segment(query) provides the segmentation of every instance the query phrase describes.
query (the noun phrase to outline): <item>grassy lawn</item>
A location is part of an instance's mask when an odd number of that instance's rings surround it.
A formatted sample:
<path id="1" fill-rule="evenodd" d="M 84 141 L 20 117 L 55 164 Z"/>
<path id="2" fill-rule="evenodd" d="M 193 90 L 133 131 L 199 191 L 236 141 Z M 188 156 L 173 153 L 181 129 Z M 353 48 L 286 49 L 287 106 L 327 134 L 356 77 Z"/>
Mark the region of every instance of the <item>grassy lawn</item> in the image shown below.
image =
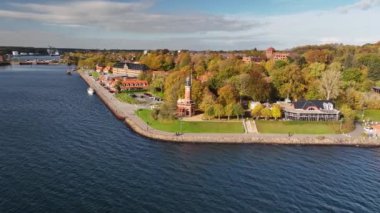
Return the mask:
<path id="1" fill-rule="evenodd" d="M 375 121 L 380 121 L 380 110 L 365 110 L 364 113 L 364 119 L 366 120 L 370 119 L 368 120 Z M 358 110 L 357 113 L 357 118 L 360 122 L 361 121 L 363 117 L 362 116 L 362 111 Z"/>
<path id="2" fill-rule="evenodd" d="M 97 72 L 93 72 L 92 71 L 91 76 L 95 79 L 99 78 L 99 73 Z"/>
<path id="3" fill-rule="evenodd" d="M 135 113 L 147 123 L 148 122 L 151 127 L 155 129 L 170 132 L 180 132 L 181 121 L 182 123 L 182 132 L 187 133 L 244 133 L 244 129 L 241 121 L 235 122 L 234 121 L 228 122 L 202 122 L 204 121 L 196 122 L 191 122 L 175 120 L 173 121 L 162 121 L 154 120 L 151 115 L 151 110 L 140 110 Z"/>
<path id="4" fill-rule="evenodd" d="M 340 126 L 340 122 L 317 122 L 295 121 L 268 121 L 260 120 L 256 122 L 258 131 L 261 133 L 267 133 L 286 134 L 290 133 L 295 134 L 334 134 L 339 132 Z"/>
<path id="5" fill-rule="evenodd" d="M 126 103 L 133 104 L 137 104 L 138 102 L 138 101 L 134 99 L 134 98 L 129 95 L 132 93 L 118 93 L 114 95 L 116 96 L 115 97 L 119 100 Z"/>

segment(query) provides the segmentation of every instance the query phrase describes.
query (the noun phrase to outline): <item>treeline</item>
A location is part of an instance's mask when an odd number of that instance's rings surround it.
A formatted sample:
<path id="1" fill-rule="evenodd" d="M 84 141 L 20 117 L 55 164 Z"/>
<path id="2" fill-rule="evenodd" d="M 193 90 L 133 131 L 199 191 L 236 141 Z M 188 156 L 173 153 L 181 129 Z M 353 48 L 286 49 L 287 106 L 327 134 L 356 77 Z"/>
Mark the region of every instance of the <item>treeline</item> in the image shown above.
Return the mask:
<path id="1" fill-rule="evenodd" d="M 361 46 L 337 45 L 330 45 L 298 47 L 291 50 L 291 57 L 284 61 L 264 61 L 258 64 L 253 63 L 249 64 L 245 63 L 241 60 L 242 55 L 253 55 L 262 56 L 265 52 L 256 50 L 235 52 L 203 52 L 199 53 L 186 51 L 176 52 L 166 50 L 150 51 L 147 55 L 141 52 L 131 53 L 114 53 L 110 52 L 95 54 L 82 54 L 72 55 L 77 61 L 78 65 L 93 67 L 98 63 L 109 64 L 122 60 L 129 60 L 146 64 L 153 70 L 163 70 L 169 75 L 153 77 L 150 73 L 139 77 L 149 81 L 152 90 L 163 92 L 165 101 L 160 110 L 163 118 L 174 116 L 177 99 L 183 96 L 185 78 L 191 74 L 193 78 L 192 97 L 197 107 L 205 113 L 206 117 L 233 116 L 240 116 L 246 106 L 241 104 L 249 100 L 260 102 L 273 102 L 288 98 L 293 101 L 302 100 L 323 99 L 334 100 L 339 109 L 343 107 L 358 110 L 365 108 L 370 109 L 380 109 L 380 96 L 370 92 L 372 87 L 380 84 L 380 43 Z"/>

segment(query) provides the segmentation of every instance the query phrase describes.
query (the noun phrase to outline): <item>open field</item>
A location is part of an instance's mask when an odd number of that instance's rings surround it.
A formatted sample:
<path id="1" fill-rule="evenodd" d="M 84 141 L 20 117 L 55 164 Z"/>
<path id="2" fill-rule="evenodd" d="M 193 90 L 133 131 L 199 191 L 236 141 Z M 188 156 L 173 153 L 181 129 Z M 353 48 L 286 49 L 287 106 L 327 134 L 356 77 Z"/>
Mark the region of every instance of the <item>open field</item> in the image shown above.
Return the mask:
<path id="1" fill-rule="evenodd" d="M 151 115 L 151 110 L 140 110 L 135 113 L 153 128 L 158 130 L 170 132 L 181 132 L 181 128 L 183 133 L 244 133 L 244 129 L 241 121 L 237 122 L 233 121 L 229 122 L 206 122 L 200 121 L 202 122 L 191 122 L 175 120 L 173 121 L 162 121 L 154 120 Z"/>
<path id="2" fill-rule="evenodd" d="M 357 112 L 357 118 L 360 122 L 363 118 L 366 120 L 376 121 L 380 121 L 380 110 L 365 110 L 364 113 L 364 118 L 363 116 L 363 112 L 359 110 Z"/>
<path id="3" fill-rule="evenodd" d="M 259 133 L 264 133 L 287 134 L 289 133 L 293 134 L 335 134 L 340 128 L 340 122 L 318 122 L 296 121 L 269 121 L 259 120 L 255 122 Z"/>

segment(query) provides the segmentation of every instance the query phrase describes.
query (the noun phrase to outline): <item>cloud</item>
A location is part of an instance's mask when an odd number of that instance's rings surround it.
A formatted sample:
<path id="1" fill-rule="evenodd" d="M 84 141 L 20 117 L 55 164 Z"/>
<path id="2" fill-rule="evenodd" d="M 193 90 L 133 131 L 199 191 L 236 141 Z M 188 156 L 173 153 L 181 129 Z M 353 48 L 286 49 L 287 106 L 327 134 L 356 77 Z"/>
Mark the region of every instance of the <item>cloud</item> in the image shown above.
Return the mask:
<path id="1" fill-rule="evenodd" d="M 359 0 L 359 1 L 353 4 L 344 6 L 337 9 L 343 13 L 348 13 L 349 11 L 356 10 L 367 10 L 380 5 L 380 0 Z"/>
<path id="2" fill-rule="evenodd" d="M 90 0 L 86 1 L 72 2 L 53 4 L 40 4 L 36 3 L 22 4 L 15 3 L 11 4 L 11 9 L 4 9 L 0 10 L 0 17 L 14 19 L 31 20 L 39 22 L 44 22 L 48 21 L 52 24 L 59 24 L 63 26 L 85 26 L 101 28 L 112 31 L 129 32 L 160 33 L 187 33 L 217 31 L 239 31 L 244 30 L 258 26 L 259 23 L 242 21 L 237 18 L 218 15 L 188 13 L 190 14 L 168 14 L 156 13 L 148 11 L 156 4 L 153 0 L 147 0 L 125 3 L 127 2 L 112 2 L 101 0 Z"/>

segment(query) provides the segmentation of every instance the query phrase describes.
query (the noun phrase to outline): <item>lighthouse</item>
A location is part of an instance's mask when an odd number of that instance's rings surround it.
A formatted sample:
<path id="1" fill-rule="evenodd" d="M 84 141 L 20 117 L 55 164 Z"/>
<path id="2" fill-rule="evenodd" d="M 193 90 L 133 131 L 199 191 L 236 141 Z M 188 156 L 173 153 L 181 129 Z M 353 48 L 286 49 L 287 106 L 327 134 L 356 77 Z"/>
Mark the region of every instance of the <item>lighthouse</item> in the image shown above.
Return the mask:
<path id="1" fill-rule="evenodd" d="M 184 98 L 182 99 L 178 99 L 177 104 L 177 116 L 182 117 L 190 117 L 194 115 L 195 113 L 195 108 L 194 103 L 191 98 L 191 87 L 192 81 L 191 76 L 189 76 L 186 78 L 185 87 L 185 91 Z"/>

